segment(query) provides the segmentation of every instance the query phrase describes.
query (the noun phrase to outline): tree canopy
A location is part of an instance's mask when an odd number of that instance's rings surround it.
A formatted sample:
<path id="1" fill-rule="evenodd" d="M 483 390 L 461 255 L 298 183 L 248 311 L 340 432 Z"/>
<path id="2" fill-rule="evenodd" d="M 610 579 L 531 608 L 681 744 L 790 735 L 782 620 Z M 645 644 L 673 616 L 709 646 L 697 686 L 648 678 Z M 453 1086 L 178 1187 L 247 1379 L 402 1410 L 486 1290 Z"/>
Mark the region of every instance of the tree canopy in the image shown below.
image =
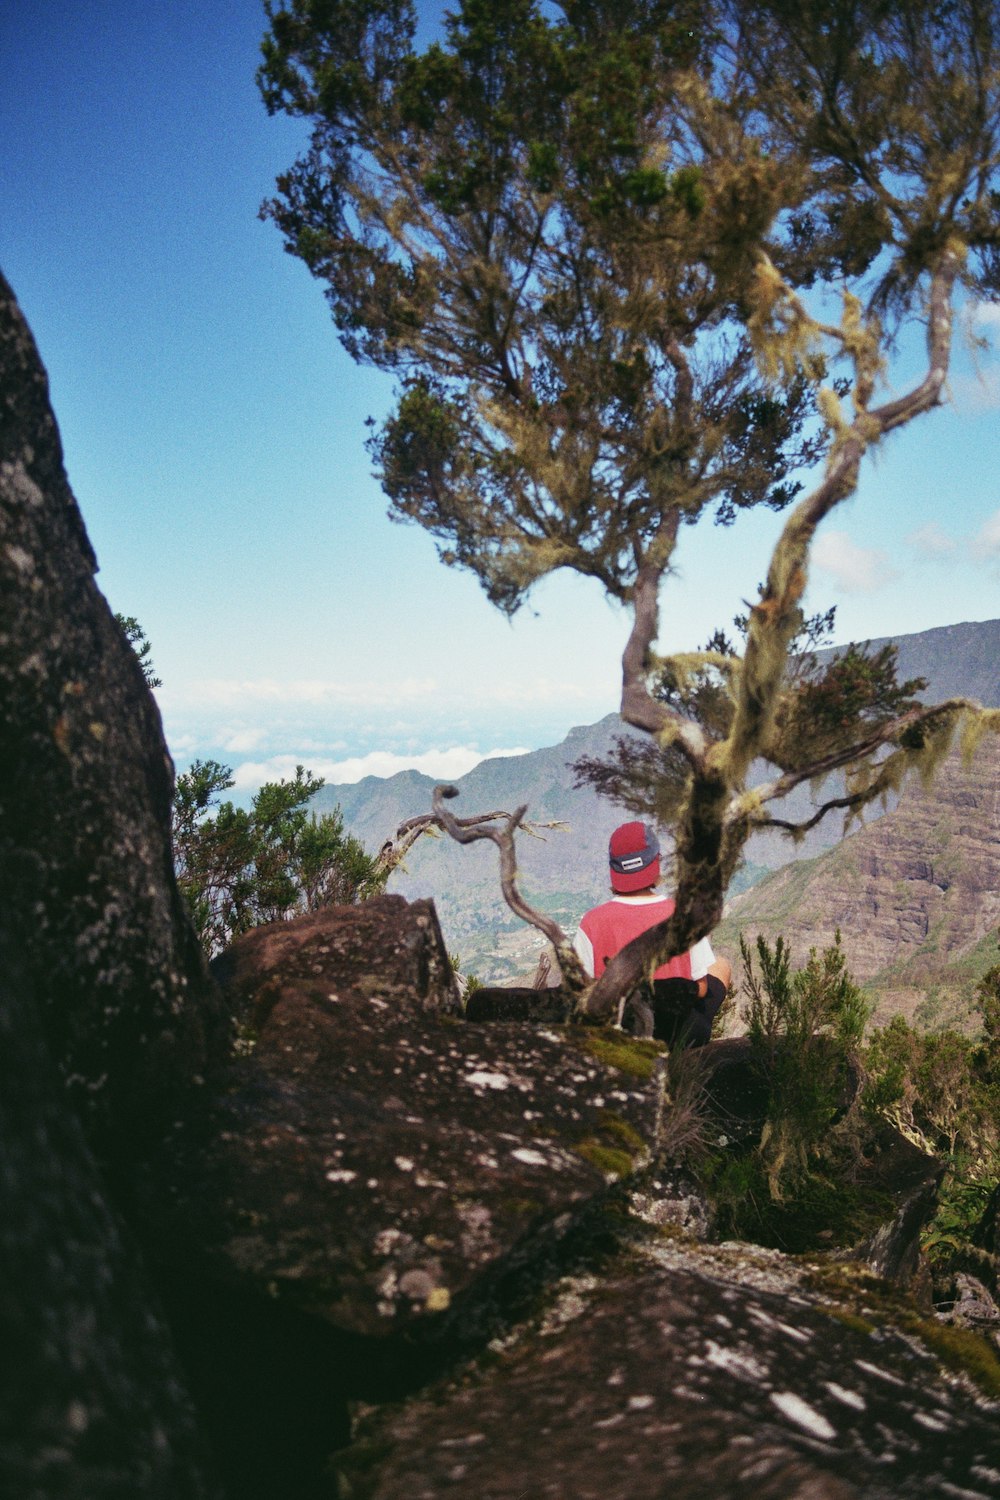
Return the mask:
<path id="1" fill-rule="evenodd" d="M 370 444 L 393 513 L 431 531 L 446 562 L 473 570 L 496 605 L 512 612 L 539 578 L 562 566 L 594 578 L 634 616 L 623 660 L 622 718 L 645 731 L 678 774 L 667 808 L 677 842 L 676 916 L 616 959 L 584 1001 L 595 1015 L 649 966 L 712 928 L 741 849 L 754 828 L 781 821 L 769 806 L 797 785 L 845 769 L 848 789 L 825 805 L 856 809 L 946 748 L 960 720 L 977 731 L 992 721 L 958 701 L 925 709 L 894 684 L 891 662 L 854 653 L 826 681 L 791 672 L 811 543 L 819 525 L 855 489 L 863 456 L 888 433 L 929 411 L 944 398 L 957 298 L 993 296 L 1000 285 L 1000 6 L 975 0 L 770 0 L 760 5 L 653 0 L 465 0 L 421 46 L 414 7 L 401 0 L 293 0 L 271 8 L 260 80 L 267 106 L 309 119 L 312 141 L 264 209 L 323 285 L 348 352 L 396 375 L 399 401 Z M 660 594 L 687 526 L 705 516 L 727 525 L 754 505 L 787 513 L 739 652 L 718 640 L 694 657 L 657 658 Z M 909 326 L 924 332 L 926 367 L 907 389 L 887 391 L 893 353 Z M 771 781 L 749 792 L 746 772 L 761 757 L 775 768 Z M 714 695 L 714 712 L 699 717 L 691 682 Z M 556 944 L 564 969 L 574 972 L 568 944 Z"/>
<path id="2" fill-rule="evenodd" d="M 247 809 L 219 799 L 233 784 L 231 769 L 211 760 L 197 761 L 177 778 L 172 823 L 174 855 L 178 884 L 206 953 L 214 956 L 239 935 L 259 925 L 280 920 L 330 904 L 352 904 L 382 888 L 377 864 L 356 838 L 346 833 L 339 808 L 319 817 L 308 812 L 308 802 L 325 783 L 297 766 L 295 779 L 263 784 Z"/>

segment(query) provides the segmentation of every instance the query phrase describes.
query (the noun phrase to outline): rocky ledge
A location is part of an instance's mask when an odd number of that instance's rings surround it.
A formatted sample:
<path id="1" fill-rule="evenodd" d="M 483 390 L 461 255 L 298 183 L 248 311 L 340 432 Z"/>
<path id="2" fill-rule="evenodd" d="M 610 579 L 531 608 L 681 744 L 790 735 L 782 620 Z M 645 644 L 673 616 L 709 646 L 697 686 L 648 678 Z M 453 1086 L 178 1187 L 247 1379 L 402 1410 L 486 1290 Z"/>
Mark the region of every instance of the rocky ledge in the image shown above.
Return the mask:
<path id="1" fill-rule="evenodd" d="M 917 1236 L 932 1208 L 939 1167 L 897 1136 L 873 1144 L 868 1169 L 897 1204 L 896 1215 L 862 1245 L 798 1259 L 747 1245 L 712 1245 L 712 1206 L 671 1159 L 683 1141 L 685 1106 L 661 1044 L 543 1019 L 470 1021 L 459 1014 L 433 906 L 390 897 L 250 934 L 216 967 L 242 1027 L 243 1051 L 212 1090 L 212 1103 L 176 1126 L 146 1169 L 138 1214 L 190 1380 L 230 1487 L 261 1500 L 274 1493 L 362 1500 L 479 1495 L 495 1500 L 688 1497 L 991 1496 L 1000 1482 L 1000 1406 L 959 1369 L 982 1360 L 988 1389 L 1000 1397 L 1000 1364 L 968 1327 L 945 1328 L 922 1299 Z M 703 1118 L 736 1140 L 760 1133 L 759 1101 L 742 1040 L 710 1045 L 697 1060 Z"/>

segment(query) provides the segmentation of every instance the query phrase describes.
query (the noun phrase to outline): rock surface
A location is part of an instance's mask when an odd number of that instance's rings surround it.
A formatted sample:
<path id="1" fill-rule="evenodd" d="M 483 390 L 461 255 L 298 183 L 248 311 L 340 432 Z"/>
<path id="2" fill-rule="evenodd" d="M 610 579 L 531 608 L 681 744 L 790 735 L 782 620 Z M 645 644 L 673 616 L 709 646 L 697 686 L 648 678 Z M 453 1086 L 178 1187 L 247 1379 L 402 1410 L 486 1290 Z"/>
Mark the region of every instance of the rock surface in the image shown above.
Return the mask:
<path id="1" fill-rule="evenodd" d="M 236 1066 L 205 1116 L 171 1135 L 145 1209 L 155 1246 L 200 1274 L 258 1289 L 349 1332 L 378 1338 L 403 1330 L 437 1336 L 483 1320 L 493 1285 L 565 1235 L 587 1208 L 656 1152 L 664 1105 L 664 1060 L 657 1044 L 632 1044 L 579 1028 L 476 1026 L 454 1019 L 450 972 L 432 906 L 388 896 L 359 909 L 333 909 L 240 939 L 227 961 L 236 1002 L 256 1016 L 260 1029 L 253 1055 Z M 365 927 L 381 936 L 359 952 L 349 939 Z"/>
<path id="2" fill-rule="evenodd" d="M 488 1363 L 398 1410 L 382 1412 L 362 1425 L 356 1446 L 342 1457 L 343 1495 L 351 1500 L 431 1500 L 474 1495 L 488 1500 L 705 1500 L 880 1500 L 954 1496 L 990 1500 L 1000 1488 L 1000 1405 L 976 1401 L 913 1337 L 886 1326 L 874 1310 L 868 1323 L 806 1267 L 746 1246 L 697 1249 L 673 1242 L 634 1251 L 629 1265 L 568 1281 L 538 1329 L 495 1350 Z"/>
<path id="3" fill-rule="evenodd" d="M 43 367 L 13 295 L 0 277 L 0 693 L 5 721 L 0 739 L 0 907 L 20 938 L 41 1005 L 50 1049 L 96 1148 L 105 1155 L 157 1133 L 168 1110 L 225 1045 L 201 956 L 173 882 L 169 829 L 172 771 L 156 706 L 137 660 L 95 583 L 96 562 L 66 477 Z"/>
<path id="4" fill-rule="evenodd" d="M 0 1193 L 0 1493 L 11 1500 L 130 1500 L 139 1495 L 175 1500 L 209 1500 L 218 1493 L 208 1477 L 208 1459 L 168 1332 L 133 1241 L 109 1195 L 46 1048 L 28 966 L 10 929 L 0 924 Z"/>

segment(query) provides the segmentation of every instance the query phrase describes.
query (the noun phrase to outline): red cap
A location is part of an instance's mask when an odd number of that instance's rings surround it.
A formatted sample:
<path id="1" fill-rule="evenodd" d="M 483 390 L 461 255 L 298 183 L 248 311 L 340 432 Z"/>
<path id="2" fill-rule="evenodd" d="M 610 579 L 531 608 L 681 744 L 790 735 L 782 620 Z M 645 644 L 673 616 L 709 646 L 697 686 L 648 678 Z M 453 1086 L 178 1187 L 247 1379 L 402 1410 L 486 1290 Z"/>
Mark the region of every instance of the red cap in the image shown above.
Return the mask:
<path id="1" fill-rule="evenodd" d="M 636 892 L 655 885 L 660 878 L 659 845 L 655 831 L 643 823 L 636 821 L 621 825 L 611 835 L 609 847 L 610 878 L 612 890 L 622 894 Z"/>

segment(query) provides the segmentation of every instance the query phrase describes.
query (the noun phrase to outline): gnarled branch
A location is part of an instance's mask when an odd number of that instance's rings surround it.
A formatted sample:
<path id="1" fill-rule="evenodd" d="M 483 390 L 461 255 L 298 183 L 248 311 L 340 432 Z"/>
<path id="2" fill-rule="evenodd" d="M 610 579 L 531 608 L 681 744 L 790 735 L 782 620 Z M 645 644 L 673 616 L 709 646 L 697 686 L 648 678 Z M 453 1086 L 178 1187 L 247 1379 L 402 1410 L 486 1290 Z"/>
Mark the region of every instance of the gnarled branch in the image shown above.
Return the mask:
<path id="1" fill-rule="evenodd" d="M 588 978 L 568 937 L 554 919 L 533 907 L 524 899 L 517 886 L 516 854 L 514 836 L 517 829 L 523 827 L 527 804 L 520 805 L 512 814 L 494 813 L 459 819 L 445 806 L 445 801 L 459 796 L 458 788 L 448 784 L 438 784 L 433 791 L 433 817 L 441 828 L 459 843 L 468 844 L 484 839 L 492 841 L 499 849 L 501 888 L 505 901 L 515 915 L 541 932 L 552 945 L 566 984 L 571 991 L 580 992 L 588 985 Z M 495 826 L 498 820 L 502 820 L 502 826 Z"/>
<path id="2" fill-rule="evenodd" d="M 416 815 L 406 820 L 397 827 L 394 835 L 383 843 L 376 858 L 375 883 L 382 887 L 395 869 L 401 865 L 407 853 L 424 835 L 435 836 L 438 830 L 447 831 L 438 813 Z M 476 827 L 481 824 L 509 819 L 511 815 L 505 810 L 495 810 L 470 817 L 452 820 L 460 828 Z M 533 837 L 542 838 L 542 830 L 566 830 L 568 825 L 557 820 L 543 823 L 529 822 L 522 819 L 519 824 L 523 832 Z"/>

